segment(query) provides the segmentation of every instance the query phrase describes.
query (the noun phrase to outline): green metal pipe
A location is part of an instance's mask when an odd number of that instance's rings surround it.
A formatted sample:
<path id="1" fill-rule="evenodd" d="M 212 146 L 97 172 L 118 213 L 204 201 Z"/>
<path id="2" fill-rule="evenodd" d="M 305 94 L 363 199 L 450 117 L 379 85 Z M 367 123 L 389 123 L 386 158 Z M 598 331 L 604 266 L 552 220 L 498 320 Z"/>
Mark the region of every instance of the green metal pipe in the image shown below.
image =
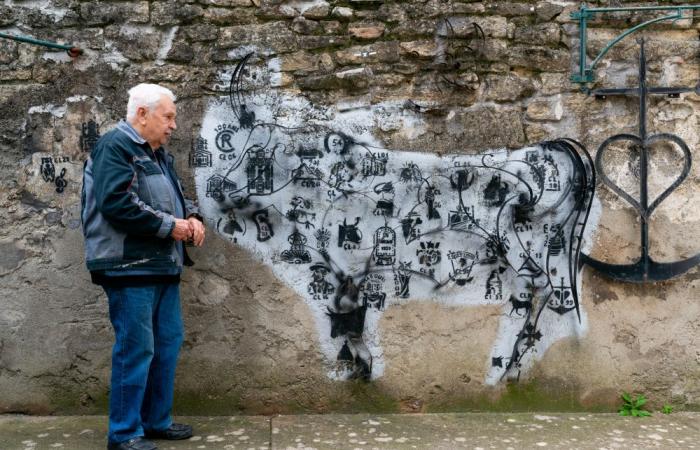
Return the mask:
<path id="1" fill-rule="evenodd" d="M 657 6 L 637 7 L 633 7 L 595 8 L 589 8 L 585 7 L 585 11 L 592 13 L 617 12 L 632 12 L 639 11 L 680 10 L 691 10 L 700 9 L 700 6 L 686 5 L 681 5 L 679 6 Z"/>
<path id="2" fill-rule="evenodd" d="M 579 21 L 580 40 L 579 59 L 579 71 L 571 76 L 571 81 L 577 83 L 584 85 L 593 81 L 593 72 L 597 64 L 608 51 L 615 45 L 627 36 L 639 30 L 652 24 L 668 20 L 676 21 L 684 18 L 682 13 L 685 11 L 700 10 L 700 5 L 659 6 L 631 7 L 589 8 L 583 3 L 579 10 L 571 13 L 571 18 Z M 633 27 L 627 30 L 606 44 L 602 51 L 596 56 L 590 66 L 586 65 L 587 55 L 587 25 L 588 19 L 592 19 L 597 13 L 618 12 L 644 12 L 646 11 L 672 11 L 673 14 L 649 20 Z"/>
<path id="3" fill-rule="evenodd" d="M 54 42 L 46 41 L 24 36 L 20 36 L 12 35 L 0 32 L 0 38 L 4 38 L 9 39 L 16 41 L 21 42 L 57 49 L 66 50 L 70 57 L 74 57 L 83 54 L 83 50 L 75 46 L 59 44 Z"/>
<path id="4" fill-rule="evenodd" d="M 627 36 L 639 30 L 640 29 L 657 22 L 668 20 L 677 19 L 681 19 L 683 15 L 678 14 L 671 16 L 666 16 L 649 20 L 649 21 L 639 24 L 627 30 L 608 43 L 593 61 L 587 70 L 593 71 L 600 60 L 612 47 L 623 39 Z"/>

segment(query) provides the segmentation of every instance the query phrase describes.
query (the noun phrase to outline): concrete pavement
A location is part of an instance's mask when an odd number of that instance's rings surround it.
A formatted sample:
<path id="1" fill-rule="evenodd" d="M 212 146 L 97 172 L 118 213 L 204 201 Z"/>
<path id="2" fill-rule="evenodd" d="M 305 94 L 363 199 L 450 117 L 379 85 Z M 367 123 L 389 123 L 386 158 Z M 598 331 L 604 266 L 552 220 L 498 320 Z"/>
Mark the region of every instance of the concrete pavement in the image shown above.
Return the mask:
<path id="1" fill-rule="evenodd" d="M 196 436 L 188 440 L 175 442 L 158 441 L 159 449 L 178 450 L 209 449 L 403 449 L 596 449 L 700 449 L 700 413 L 656 413 L 650 418 L 631 418 L 610 414 L 566 413 L 485 413 L 380 415 L 360 414 L 297 415 L 291 416 L 177 417 L 177 421 L 193 424 Z M 98 450 L 106 448 L 106 416 L 69 416 L 45 417 L 10 415 L 0 415 L 0 450 Z"/>

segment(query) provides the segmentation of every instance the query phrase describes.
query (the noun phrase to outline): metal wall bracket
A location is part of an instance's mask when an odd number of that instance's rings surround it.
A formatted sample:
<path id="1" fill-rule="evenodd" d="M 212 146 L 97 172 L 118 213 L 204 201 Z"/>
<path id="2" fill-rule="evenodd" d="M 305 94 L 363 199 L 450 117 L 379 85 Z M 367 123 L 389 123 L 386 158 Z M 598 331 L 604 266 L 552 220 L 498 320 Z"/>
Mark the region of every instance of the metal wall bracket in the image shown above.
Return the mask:
<path id="1" fill-rule="evenodd" d="M 47 41 L 31 38 L 30 37 L 13 35 L 0 32 L 0 38 L 3 38 L 35 45 L 44 46 L 50 48 L 65 50 L 70 57 L 76 57 L 83 54 L 83 50 L 75 46 L 59 44 L 54 42 Z"/>
<path id="2" fill-rule="evenodd" d="M 578 73 L 574 73 L 570 78 L 572 82 L 581 84 L 583 90 L 586 90 L 585 84 L 594 82 L 594 71 L 598 63 L 611 48 L 626 37 L 652 24 L 669 20 L 674 21 L 686 18 L 683 14 L 685 11 L 700 10 L 700 6 L 683 5 L 679 6 L 620 7 L 598 8 L 589 8 L 583 3 L 578 11 L 571 13 L 571 18 L 579 21 L 580 46 L 579 51 L 579 68 Z M 646 12 L 649 11 L 661 11 L 672 12 L 671 14 L 655 18 L 639 24 L 625 31 L 610 41 L 605 46 L 589 65 L 587 63 L 587 34 L 588 20 L 594 18 L 596 14 L 612 12 Z"/>
<path id="3" fill-rule="evenodd" d="M 666 133 L 648 135 L 646 125 L 648 95 L 662 95 L 675 96 L 685 92 L 697 92 L 699 88 L 673 87 L 648 87 L 646 83 L 646 61 L 644 49 L 644 41 L 640 39 L 639 76 L 639 86 L 626 88 L 598 89 L 590 92 L 598 98 L 605 98 L 609 96 L 634 96 L 639 98 L 639 135 L 627 134 L 618 134 L 610 137 L 603 142 L 597 152 L 595 162 L 596 173 L 604 184 L 633 207 L 639 215 L 641 227 L 641 255 L 634 264 L 612 264 L 597 260 L 585 254 L 581 253 L 581 262 L 588 265 L 613 279 L 625 282 L 654 282 L 667 280 L 680 275 L 700 264 L 700 253 L 684 260 L 666 263 L 654 261 L 650 256 L 649 221 L 654 211 L 689 175 L 692 162 L 691 153 L 687 144 L 677 135 Z M 648 182 L 649 148 L 653 144 L 661 141 L 672 142 L 682 151 L 682 167 L 681 172 L 671 185 L 652 201 L 648 197 Z M 603 162 L 603 156 L 611 145 L 618 142 L 626 142 L 634 144 L 639 150 L 639 198 L 635 199 L 612 181 L 607 175 Z"/>

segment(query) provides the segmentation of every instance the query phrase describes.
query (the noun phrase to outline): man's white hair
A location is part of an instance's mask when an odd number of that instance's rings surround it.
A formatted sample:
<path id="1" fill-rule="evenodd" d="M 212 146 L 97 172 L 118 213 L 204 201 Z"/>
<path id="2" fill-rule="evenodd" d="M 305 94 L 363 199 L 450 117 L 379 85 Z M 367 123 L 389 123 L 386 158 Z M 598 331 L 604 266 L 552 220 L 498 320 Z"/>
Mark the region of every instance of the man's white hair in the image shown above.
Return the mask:
<path id="1" fill-rule="evenodd" d="M 151 110 L 156 107 L 162 96 L 164 95 L 168 97 L 174 102 L 176 101 L 176 97 L 171 90 L 159 85 L 153 84 L 142 83 L 133 87 L 128 91 L 129 95 L 126 118 L 128 122 L 134 118 L 139 107 L 145 107 Z"/>

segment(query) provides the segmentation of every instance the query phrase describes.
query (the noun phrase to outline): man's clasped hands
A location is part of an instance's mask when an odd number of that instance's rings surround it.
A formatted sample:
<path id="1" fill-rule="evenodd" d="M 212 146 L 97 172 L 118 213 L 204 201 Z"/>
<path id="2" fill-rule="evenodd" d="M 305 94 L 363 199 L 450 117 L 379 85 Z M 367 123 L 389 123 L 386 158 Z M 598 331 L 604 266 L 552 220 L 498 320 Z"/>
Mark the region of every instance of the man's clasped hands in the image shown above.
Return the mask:
<path id="1" fill-rule="evenodd" d="M 191 217 L 187 219 L 175 219 L 175 225 L 172 231 L 171 235 L 175 240 L 184 241 L 189 241 L 193 242 L 195 246 L 202 246 L 205 236 L 205 229 L 203 223 L 195 217 Z"/>

